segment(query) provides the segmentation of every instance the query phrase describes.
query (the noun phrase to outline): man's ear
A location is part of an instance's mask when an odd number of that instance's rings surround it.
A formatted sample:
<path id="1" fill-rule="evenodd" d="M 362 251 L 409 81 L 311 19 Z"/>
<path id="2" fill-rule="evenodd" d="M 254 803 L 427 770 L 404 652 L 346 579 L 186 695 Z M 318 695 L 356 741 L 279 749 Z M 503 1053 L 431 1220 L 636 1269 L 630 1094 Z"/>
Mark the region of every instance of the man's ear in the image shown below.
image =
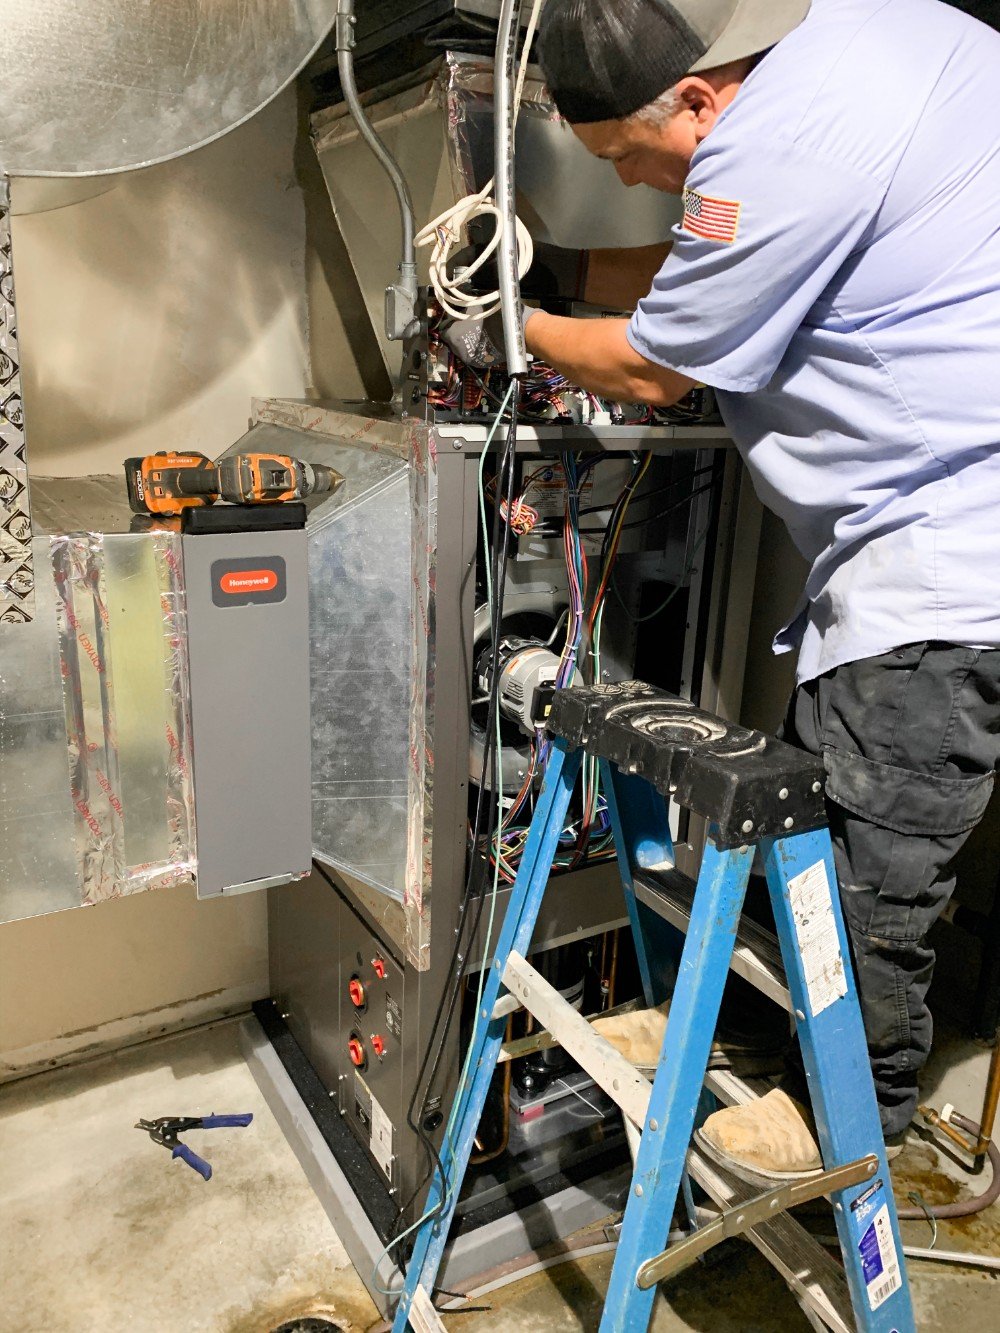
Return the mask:
<path id="1" fill-rule="evenodd" d="M 690 76 L 680 81 L 676 88 L 676 92 L 684 107 L 685 111 L 693 117 L 696 131 L 701 136 L 708 133 L 714 124 L 721 110 L 719 94 L 712 84 L 705 80 L 696 76 Z"/>

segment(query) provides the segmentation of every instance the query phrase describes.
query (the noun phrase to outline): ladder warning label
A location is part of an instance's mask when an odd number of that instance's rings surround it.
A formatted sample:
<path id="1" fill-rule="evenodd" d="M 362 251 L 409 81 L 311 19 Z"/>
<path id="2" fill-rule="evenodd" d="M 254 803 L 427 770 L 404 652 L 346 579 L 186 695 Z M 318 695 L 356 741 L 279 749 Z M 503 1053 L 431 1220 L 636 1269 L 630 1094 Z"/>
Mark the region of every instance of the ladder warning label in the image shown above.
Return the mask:
<path id="1" fill-rule="evenodd" d="M 801 957 L 812 1016 L 817 1016 L 847 993 L 847 982 L 833 910 L 831 889 L 824 861 L 820 861 L 787 882 L 799 951 Z"/>
<path id="2" fill-rule="evenodd" d="M 857 1234 L 861 1233 L 858 1247 L 870 1308 L 876 1311 L 903 1283 L 888 1207 L 884 1202 L 884 1185 L 880 1178 L 850 1205 Z"/>
<path id="3" fill-rule="evenodd" d="M 887 1205 L 883 1205 L 866 1231 L 858 1245 L 871 1310 L 875 1311 L 897 1290 L 902 1286 L 902 1279 Z"/>

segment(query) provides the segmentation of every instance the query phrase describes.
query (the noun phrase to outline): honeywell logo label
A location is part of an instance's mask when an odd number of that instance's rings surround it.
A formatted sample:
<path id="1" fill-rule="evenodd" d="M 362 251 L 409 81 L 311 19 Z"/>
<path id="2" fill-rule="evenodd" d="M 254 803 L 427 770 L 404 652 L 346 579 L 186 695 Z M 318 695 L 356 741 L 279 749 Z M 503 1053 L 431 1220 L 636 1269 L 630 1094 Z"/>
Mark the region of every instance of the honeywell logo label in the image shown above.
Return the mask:
<path id="1" fill-rule="evenodd" d="M 251 590 L 261 590 L 268 591 L 276 587 L 278 582 L 277 574 L 272 570 L 261 570 L 242 573 L 235 573 L 231 572 L 224 574 L 220 580 L 220 588 L 225 594 L 236 595 Z"/>
<path id="2" fill-rule="evenodd" d="M 240 606 L 278 602 L 284 600 L 286 593 L 285 561 L 279 557 L 265 558 L 251 557 L 240 559 L 214 562 L 212 566 L 212 593 L 214 603 L 219 606 Z"/>

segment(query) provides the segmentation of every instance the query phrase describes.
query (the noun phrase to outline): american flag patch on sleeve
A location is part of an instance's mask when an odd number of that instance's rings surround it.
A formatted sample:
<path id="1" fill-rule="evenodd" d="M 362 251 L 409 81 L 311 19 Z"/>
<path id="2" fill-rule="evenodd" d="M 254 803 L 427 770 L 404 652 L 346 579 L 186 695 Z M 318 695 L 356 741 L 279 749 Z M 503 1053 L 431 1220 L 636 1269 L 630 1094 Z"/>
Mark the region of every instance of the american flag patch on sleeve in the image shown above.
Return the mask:
<path id="1" fill-rule="evenodd" d="M 726 244 L 733 244 L 737 237 L 742 206 L 740 202 L 713 198 L 687 189 L 684 194 L 684 214 L 682 227 L 697 237 Z"/>

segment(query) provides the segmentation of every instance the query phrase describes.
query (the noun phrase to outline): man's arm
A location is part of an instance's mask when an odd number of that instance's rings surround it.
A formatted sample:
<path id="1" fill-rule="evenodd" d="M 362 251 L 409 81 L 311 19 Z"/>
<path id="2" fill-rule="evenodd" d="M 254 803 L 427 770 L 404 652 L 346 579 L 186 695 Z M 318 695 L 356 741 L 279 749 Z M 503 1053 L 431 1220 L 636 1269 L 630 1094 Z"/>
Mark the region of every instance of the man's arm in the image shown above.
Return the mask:
<path id="1" fill-rule="evenodd" d="M 695 380 L 648 360 L 633 349 L 626 336 L 628 321 L 624 319 L 571 319 L 538 312 L 528 319 L 525 335 L 529 352 L 562 374 L 572 383 L 600 397 L 618 402 L 644 403 L 656 407 L 671 407 L 697 386 Z"/>

